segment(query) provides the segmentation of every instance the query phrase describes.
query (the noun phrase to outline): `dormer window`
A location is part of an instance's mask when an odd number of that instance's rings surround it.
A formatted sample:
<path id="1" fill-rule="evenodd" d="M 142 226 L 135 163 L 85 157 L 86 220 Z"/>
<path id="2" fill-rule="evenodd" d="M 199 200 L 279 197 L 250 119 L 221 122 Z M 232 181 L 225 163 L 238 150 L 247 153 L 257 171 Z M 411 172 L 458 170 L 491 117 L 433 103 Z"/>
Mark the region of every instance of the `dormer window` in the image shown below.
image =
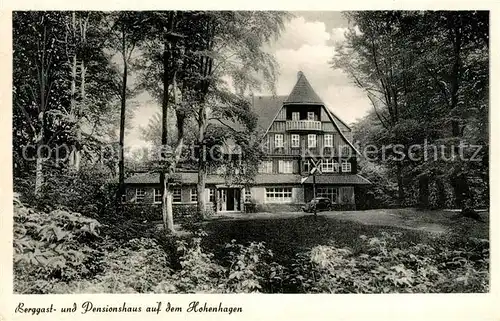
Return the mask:
<path id="1" fill-rule="evenodd" d="M 315 113 L 313 112 L 308 112 L 307 115 L 307 119 L 310 120 L 315 120 Z"/>

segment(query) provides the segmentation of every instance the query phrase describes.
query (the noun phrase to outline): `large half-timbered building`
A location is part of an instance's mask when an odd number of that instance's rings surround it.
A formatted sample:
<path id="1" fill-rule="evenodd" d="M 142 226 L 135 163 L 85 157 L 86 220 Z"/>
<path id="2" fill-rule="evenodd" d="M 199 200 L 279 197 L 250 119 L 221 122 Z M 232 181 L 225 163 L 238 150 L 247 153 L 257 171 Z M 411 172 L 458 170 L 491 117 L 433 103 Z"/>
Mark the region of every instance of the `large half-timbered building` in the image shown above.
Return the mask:
<path id="1" fill-rule="evenodd" d="M 316 195 L 329 198 L 337 209 L 355 209 L 358 189 L 371 183 L 357 173 L 357 152 L 352 143 L 352 132 L 348 125 L 338 118 L 323 102 L 315 92 L 303 73 L 299 71 L 296 84 L 288 96 L 251 96 L 253 109 L 259 118 L 259 125 L 267 154 L 260 164 L 259 172 L 256 176 L 252 186 L 229 185 L 221 175 L 209 174 L 206 180 L 206 192 L 204 196 L 209 204 L 220 212 L 233 212 L 244 211 L 246 204 L 255 204 L 258 210 L 268 211 L 295 210 L 313 198 L 313 177 L 311 173 L 315 166 L 320 170 L 315 172 Z M 138 173 L 126 180 L 127 188 L 127 201 L 137 203 L 161 203 L 161 194 L 158 174 Z M 173 187 L 173 205 L 195 204 L 197 200 L 197 172 L 184 170 L 177 173 Z"/>

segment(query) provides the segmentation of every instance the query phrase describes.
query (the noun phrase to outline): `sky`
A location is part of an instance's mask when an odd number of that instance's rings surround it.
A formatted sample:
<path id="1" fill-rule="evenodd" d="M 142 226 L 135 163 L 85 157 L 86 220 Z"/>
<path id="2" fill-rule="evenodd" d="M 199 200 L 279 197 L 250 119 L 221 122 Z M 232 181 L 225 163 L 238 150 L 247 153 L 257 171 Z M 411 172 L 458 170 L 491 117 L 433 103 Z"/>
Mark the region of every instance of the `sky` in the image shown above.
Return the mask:
<path id="1" fill-rule="evenodd" d="M 276 85 L 277 95 L 289 95 L 297 79 L 297 72 L 302 70 L 316 92 L 322 99 L 326 106 L 332 110 L 340 119 L 349 124 L 364 116 L 371 107 L 369 100 L 361 89 L 357 88 L 347 76 L 339 70 L 334 70 L 330 67 L 329 62 L 335 54 L 334 45 L 344 40 L 344 34 L 347 29 L 348 23 L 340 12 L 330 11 L 291 12 L 295 16 L 286 23 L 285 28 L 280 37 L 276 42 L 270 45 L 270 50 L 274 53 L 280 68 L 280 75 Z M 140 132 L 140 127 L 146 125 L 151 117 L 159 111 L 159 106 L 147 93 L 143 93 L 136 99 L 140 107 L 136 109 L 131 123 L 132 129 L 128 131 L 126 141 L 130 147 L 144 145 Z M 262 94 L 271 94 L 263 92 Z"/>

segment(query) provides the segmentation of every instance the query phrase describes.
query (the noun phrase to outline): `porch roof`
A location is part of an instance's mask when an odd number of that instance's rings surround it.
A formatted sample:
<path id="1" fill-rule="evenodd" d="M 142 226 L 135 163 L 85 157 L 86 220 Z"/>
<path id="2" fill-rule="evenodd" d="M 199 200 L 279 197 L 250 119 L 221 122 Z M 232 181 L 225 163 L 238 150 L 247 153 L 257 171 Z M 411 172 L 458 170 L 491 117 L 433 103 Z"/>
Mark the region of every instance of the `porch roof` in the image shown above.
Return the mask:
<path id="1" fill-rule="evenodd" d="M 326 174 L 316 176 L 316 183 L 319 184 L 346 185 L 369 185 L 372 183 L 365 178 L 357 174 L 334 174 L 332 175 Z M 255 178 L 254 185 L 296 184 L 300 184 L 302 176 L 297 174 L 258 174 Z M 126 184 L 147 184 L 154 185 L 159 184 L 159 173 L 138 173 L 124 180 Z M 174 174 L 174 182 L 180 184 L 184 184 L 188 185 L 197 183 L 198 179 L 198 172 L 182 172 Z M 206 184 L 211 184 L 224 185 L 227 183 L 222 175 L 207 175 Z M 304 184 L 312 184 L 313 180 L 312 176 L 309 176 L 304 182 Z"/>

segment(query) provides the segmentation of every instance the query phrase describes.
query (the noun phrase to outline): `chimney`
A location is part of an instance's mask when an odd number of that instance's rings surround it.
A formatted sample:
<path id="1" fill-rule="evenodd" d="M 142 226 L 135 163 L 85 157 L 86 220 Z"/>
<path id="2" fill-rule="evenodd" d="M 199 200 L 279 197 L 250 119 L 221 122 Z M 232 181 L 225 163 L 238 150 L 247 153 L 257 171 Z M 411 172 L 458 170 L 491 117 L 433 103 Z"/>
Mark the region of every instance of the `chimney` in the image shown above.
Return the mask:
<path id="1" fill-rule="evenodd" d="M 302 71 L 298 71 L 297 76 L 297 80 L 301 78 L 300 77 L 304 74 L 303 73 Z"/>

